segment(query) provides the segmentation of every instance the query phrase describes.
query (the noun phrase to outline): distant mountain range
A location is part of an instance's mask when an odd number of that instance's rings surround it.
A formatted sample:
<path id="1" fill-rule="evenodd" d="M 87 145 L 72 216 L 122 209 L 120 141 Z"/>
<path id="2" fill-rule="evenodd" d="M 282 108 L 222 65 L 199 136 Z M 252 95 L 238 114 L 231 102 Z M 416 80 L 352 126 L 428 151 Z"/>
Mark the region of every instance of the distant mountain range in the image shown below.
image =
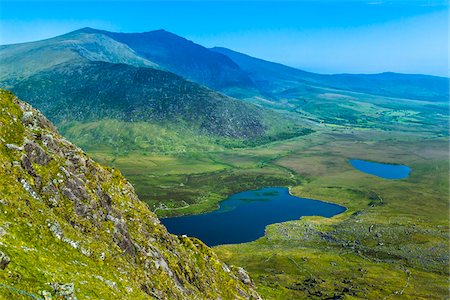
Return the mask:
<path id="1" fill-rule="evenodd" d="M 265 103 L 278 103 L 280 108 L 292 99 L 298 100 L 326 92 L 330 89 L 417 100 L 439 102 L 448 101 L 448 79 L 434 76 L 387 73 L 368 75 L 347 74 L 325 75 L 308 72 L 255 58 L 224 48 L 209 49 L 166 31 L 160 30 L 141 33 L 116 33 L 88 28 L 84 28 L 57 37 L 35 42 L 0 46 L 0 87 L 13 90 L 20 97 L 40 109 L 58 126 L 66 123 L 61 132 L 73 132 L 67 124 L 71 122 L 78 124 L 107 120 L 116 120 L 130 124 L 134 122 L 146 122 L 170 127 L 174 124 L 196 134 L 228 139 L 268 141 L 305 134 L 301 118 L 272 110 L 273 106 Z M 70 137 L 81 146 L 85 146 L 74 137 Z"/>
<path id="2" fill-rule="evenodd" d="M 84 28 L 50 39 L 28 43 L 0 46 L 2 74 L 0 74 L 0 81 L 8 83 L 23 78 L 61 63 L 82 59 L 127 64 L 135 66 L 155 68 L 171 72 L 187 79 L 233 96 L 240 95 L 239 91 L 244 95 L 262 95 L 273 98 L 280 98 L 284 91 L 306 83 L 313 86 L 319 86 L 366 93 L 377 95 L 431 101 L 446 101 L 449 95 L 449 79 L 435 76 L 392 73 L 370 74 L 344 74 L 326 75 L 313 73 L 252 57 L 229 49 L 217 47 L 209 49 L 167 31 L 159 30 L 140 33 L 117 33 L 89 28 Z"/>
<path id="3" fill-rule="evenodd" d="M 377 74 L 345 74 L 325 75 L 308 72 L 283 65 L 259 59 L 225 48 L 215 47 L 210 50 L 226 55 L 231 58 L 241 69 L 245 71 L 257 87 L 260 92 L 274 98 L 283 98 L 283 94 L 288 90 L 297 88 L 300 85 L 307 85 L 366 93 L 376 95 L 392 97 L 431 101 L 447 101 L 449 96 L 449 78 L 425 75 L 416 75 L 395 73 L 389 72 Z"/>

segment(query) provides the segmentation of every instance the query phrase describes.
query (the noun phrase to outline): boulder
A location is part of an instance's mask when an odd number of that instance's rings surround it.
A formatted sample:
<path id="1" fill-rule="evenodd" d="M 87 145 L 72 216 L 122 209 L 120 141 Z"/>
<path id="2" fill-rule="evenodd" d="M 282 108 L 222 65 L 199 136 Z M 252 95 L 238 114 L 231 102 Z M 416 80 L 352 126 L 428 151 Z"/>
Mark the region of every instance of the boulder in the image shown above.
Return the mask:
<path id="1" fill-rule="evenodd" d="M 11 260 L 6 254 L 1 251 L 0 252 L 0 269 L 3 270 L 7 267 Z"/>

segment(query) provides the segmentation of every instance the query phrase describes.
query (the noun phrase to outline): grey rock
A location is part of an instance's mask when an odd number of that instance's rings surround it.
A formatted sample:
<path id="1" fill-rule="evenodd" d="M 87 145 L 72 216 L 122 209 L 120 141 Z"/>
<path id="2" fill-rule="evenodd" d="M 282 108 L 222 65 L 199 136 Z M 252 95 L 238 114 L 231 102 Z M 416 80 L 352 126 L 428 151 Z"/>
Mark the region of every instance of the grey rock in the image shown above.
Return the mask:
<path id="1" fill-rule="evenodd" d="M 249 276 L 245 270 L 241 267 L 240 267 L 238 268 L 237 269 L 237 276 L 239 280 L 245 284 L 250 285 L 252 285 L 252 282 Z"/>
<path id="2" fill-rule="evenodd" d="M 42 190 L 42 195 L 44 195 L 48 197 L 48 202 L 50 207 L 55 207 L 59 206 L 60 196 L 58 192 L 58 190 L 55 186 L 53 182 L 49 182 Z"/>
<path id="3" fill-rule="evenodd" d="M 74 176 L 67 180 L 66 187 L 67 189 L 71 191 L 76 198 L 81 199 L 88 199 L 89 197 L 88 192 L 87 194 L 86 188 L 83 181 L 78 178 Z"/>
<path id="4" fill-rule="evenodd" d="M 14 144 L 6 144 L 6 146 L 7 148 L 12 150 L 23 151 L 23 147 L 18 146 Z"/>
<path id="5" fill-rule="evenodd" d="M 4 270 L 7 267 L 11 260 L 6 254 L 1 251 L 0 252 L 0 269 Z"/>
<path id="6" fill-rule="evenodd" d="M 116 225 L 113 239 L 123 252 L 125 254 L 131 255 L 133 257 L 137 256 L 136 255 L 136 251 L 132 241 L 132 239 L 128 231 L 126 224 L 118 223 Z"/>
<path id="7" fill-rule="evenodd" d="M 25 190 L 35 199 L 38 200 L 40 200 L 40 198 L 38 194 L 33 190 L 31 186 L 25 179 L 21 179 L 20 181 Z"/>
<path id="8" fill-rule="evenodd" d="M 66 188 L 63 188 L 63 192 L 62 190 L 63 195 L 70 199 L 70 200 L 75 201 L 79 200 L 73 193 L 70 189 Z"/>
<path id="9" fill-rule="evenodd" d="M 25 125 L 30 125 L 35 126 L 35 120 L 32 111 L 27 111 L 23 113 L 22 119 L 22 123 Z"/>
<path id="10" fill-rule="evenodd" d="M 63 233 L 61 228 L 58 222 L 53 222 L 55 223 L 49 223 L 48 226 L 50 230 L 56 238 L 60 239 L 60 241 L 63 237 Z"/>
<path id="11" fill-rule="evenodd" d="M 40 291 L 39 293 L 43 298 L 45 300 L 52 300 L 52 296 L 50 292 L 49 291 L 43 290 L 44 291 Z"/>
<path id="12" fill-rule="evenodd" d="M 27 140 L 26 139 L 25 145 L 24 147 L 27 153 L 30 160 L 34 163 L 36 163 L 44 166 L 48 164 L 51 159 L 52 159 L 50 155 L 45 152 L 37 143 Z"/>
<path id="13" fill-rule="evenodd" d="M 77 300 L 76 296 L 75 295 L 75 288 L 73 283 L 65 283 L 67 284 L 61 283 L 49 283 L 49 285 L 53 288 L 55 295 L 58 299 L 71 300 Z"/>
<path id="14" fill-rule="evenodd" d="M 31 161 L 28 156 L 24 154 L 21 158 L 21 164 L 22 168 L 26 170 L 28 174 L 29 174 L 34 177 L 38 176 L 37 175 L 32 165 Z"/>

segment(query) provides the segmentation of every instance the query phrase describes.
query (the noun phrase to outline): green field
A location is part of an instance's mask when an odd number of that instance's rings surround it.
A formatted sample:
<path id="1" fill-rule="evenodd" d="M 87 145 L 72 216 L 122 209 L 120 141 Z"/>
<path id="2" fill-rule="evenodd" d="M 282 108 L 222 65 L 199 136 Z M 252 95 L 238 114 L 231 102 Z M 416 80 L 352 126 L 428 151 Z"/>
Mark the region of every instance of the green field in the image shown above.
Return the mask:
<path id="1" fill-rule="evenodd" d="M 448 211 L 449 183 L 448 134 L 444 125 L 449 116 L 445 114 L 445 105 L 414 101 L 407 105 L 405 99 L 395 103 L 379 97 L 369 97 L 345 104 L 325 105 L 326 109 L 309 108 L 310 118 L 304 120 L 315 132 L 291 139 L 245 148 L 216 147 L 200 151 L 196 149 L 179 153 L 132 151 L 120 154 L 105 150 L 88 151 L 97 161 L 120 169 L 134 185 L 138 194 L 160 217 L 199 213 L 217 208 L 220 201 L 235 192 L 269 186 L 289 186 L 294 195 L 338 203 L 349 208 L 346 212 L 330 219 L 314 217 L 268 226 L 265 237 L 248 244 L 218 246 L 213 249 L 226 263 L 242 266 L 249 271 L 263 296 L 268 299 L 336 298 L 409 299 L 425 298 L 440 299 L 448 297 L 449 255 L 449 215 Z M 386 180 L 362 173 L 352 168 L 347 161 L 353 158 L 409 165 L 413 170 L 409 178 L 402 180 Z M 357 112 L 367 121 L 336 121 L 336 114 L 348 115 L 347 108 Z"/>

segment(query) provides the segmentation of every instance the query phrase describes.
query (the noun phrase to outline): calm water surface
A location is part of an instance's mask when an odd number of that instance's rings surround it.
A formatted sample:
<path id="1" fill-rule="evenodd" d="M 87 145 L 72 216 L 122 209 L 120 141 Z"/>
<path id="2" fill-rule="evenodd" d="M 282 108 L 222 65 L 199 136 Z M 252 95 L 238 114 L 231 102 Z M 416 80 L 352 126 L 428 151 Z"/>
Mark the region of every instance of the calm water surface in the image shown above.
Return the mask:
<path id="1" fill-rule="evenodd" d="M 185 234 L 189 236 L 197 237 L 210 246 L 225 244 L 240 243 L 252 241 L 262 237 L 266 226 L 270 224 L 299 219 L 301 216 L 310 216 L 315 215 L 327 217 L 331 217 L 337 214 L 344 212 L 346 208 L 338 205 L 311 199 L 301 198 L 290 195 L 288 188 L 274 187 L 252 190 L 234 194 L 227 199 L 220 203 L 220 208 L 213 212 L 197 215 L 160 219 L 171 233 L 180 235 Z"/>
<path id="2" fill-rule="evenodd" d="M 362 172 L 377 176 L 382 178 L 389 179 L 400 179 L 407 178 L 412 170 L 408 166 L 402 165 L 392 164 L 388 164 L 373 162 L 366 161 L 362 160 L 352 159 L 348 161 L 354 168 Z"/>

